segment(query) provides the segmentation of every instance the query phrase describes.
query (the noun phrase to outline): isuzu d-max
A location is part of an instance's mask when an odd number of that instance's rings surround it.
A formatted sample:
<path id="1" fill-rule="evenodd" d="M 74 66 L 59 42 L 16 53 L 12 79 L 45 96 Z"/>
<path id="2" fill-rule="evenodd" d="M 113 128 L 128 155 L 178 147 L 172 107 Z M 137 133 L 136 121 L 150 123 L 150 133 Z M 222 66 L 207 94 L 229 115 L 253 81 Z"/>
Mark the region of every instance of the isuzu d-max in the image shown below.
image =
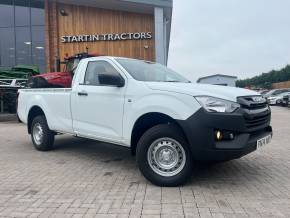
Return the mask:
<path id="1" fill-rule="evenodd" d="M 272 129 L 270 125 L 271 111 L 265 99 L 255 92 L 243 89 L 210 85 L 193 84 L 175 72 L 159 64 L 145 61 L 114 57 L 96 57 L 82 60 L 76 70 L 71 89 L 34 89 L 20 90 L 18 102 L 18 116 L 26 124 L 36 150 L 45 151 L 53 149 L 54 139 L 57 134 L 63 133 L 129 147 L 136 158 L 140 170 L 146 178 L 156 185 L 165 186 L 175 186 L 183 184 L 191 176 L 193 161 L 197 160 L 216 161 L 224 161 L 239 158 L 269 143 L 272 137 Z"/>

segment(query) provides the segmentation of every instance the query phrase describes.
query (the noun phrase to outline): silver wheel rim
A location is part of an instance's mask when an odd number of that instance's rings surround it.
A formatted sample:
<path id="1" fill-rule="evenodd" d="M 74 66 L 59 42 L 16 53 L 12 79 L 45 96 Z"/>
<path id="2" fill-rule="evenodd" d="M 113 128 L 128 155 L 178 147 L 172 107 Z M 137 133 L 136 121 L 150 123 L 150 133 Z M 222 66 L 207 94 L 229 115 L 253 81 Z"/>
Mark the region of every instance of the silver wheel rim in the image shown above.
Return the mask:
<path id="1" fill-rule="evenodd" d="M 43 140 L 43 130 L 42 126 L 38 123 L 36 123 L 33 128 L 33 138 L 36 144 L 38 145 L 42 144 Z"/>
<path id="2" fill-rule="evenodd" d="M 160 175 L 165 177 L 169 177 L 174 176 L 181 172 L 185 165 L 186 161 L 186 154 L 184 149 L 181 145 L 180 143 L 173 139 L 169 138 L 160 138 L 152 143 L 149 148 L 147 153 L 147 157 L 149 165 L 154 172 Z"/>

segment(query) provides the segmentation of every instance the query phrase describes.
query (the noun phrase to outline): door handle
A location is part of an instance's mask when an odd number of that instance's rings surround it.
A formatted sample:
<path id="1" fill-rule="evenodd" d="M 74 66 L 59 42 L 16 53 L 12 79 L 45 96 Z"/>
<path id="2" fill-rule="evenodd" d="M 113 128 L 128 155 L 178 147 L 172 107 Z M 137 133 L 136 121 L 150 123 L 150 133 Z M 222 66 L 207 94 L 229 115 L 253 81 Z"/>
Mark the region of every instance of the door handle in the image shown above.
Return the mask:
<path id="1" fill-rule="evenodd" d="M 88 93 L 84 92 L 78 92 L 78 96 L 88 96 Z"/>

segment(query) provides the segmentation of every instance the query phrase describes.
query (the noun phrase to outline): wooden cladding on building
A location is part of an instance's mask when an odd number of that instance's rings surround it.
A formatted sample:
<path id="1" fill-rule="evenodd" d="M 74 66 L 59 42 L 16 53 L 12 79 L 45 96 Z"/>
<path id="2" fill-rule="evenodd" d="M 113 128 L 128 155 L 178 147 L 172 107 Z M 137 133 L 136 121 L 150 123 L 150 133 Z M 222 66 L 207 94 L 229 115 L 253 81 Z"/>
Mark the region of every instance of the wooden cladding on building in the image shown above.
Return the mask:
<path id="1" fill-rule="evenodd" d="M 103 55 L 116 56 L 120 56 L 155 61 L 154 21 L 154 16 L 149 14 L 142 14 L 111 10 L 82 6 L 62 4 L 53 2 L 47 2 L 46 6 L 47 8 L 47 30 L 46 35 L 47 53 L 48 61 L 47 65 L 52 71 L 57 55 L 62 61 L 66 54 L 71 55 L 78 53 L 85 52 L 87 47 L 89 48 L 89 52 Z M 86 42 L 81 42 L 61 43 L 61 36 L 84 35 L 115 34 L 130 33 L 147 33 L 151 32 L 153 37 L 151 39 L 129 40 L 104 41 Z M 60 13 L 61 9 L 65 13 L 65 17 Z"/>
<path id="2" fill-rule="evenodd" d="M 286 82 L 274 83 L 272 84 L 272 88 L 275 89 L 277 89 L 290 88 L 290 81 L 284 81 Z"/>

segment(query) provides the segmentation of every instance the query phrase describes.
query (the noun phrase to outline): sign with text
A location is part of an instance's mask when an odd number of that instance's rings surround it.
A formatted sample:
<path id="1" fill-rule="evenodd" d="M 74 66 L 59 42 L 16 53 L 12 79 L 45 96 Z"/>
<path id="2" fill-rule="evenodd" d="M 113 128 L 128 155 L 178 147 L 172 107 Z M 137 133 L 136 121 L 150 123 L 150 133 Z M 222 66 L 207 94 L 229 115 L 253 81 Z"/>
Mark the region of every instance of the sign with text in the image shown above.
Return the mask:
<path id="1" fill-rule="evenodd" d="M 152 32 L 137 32 L 133 33 L 129 33 L 113 34 L 107 34 L 87 35 L 73 35 L 61 36 L 61 42 L 64 43 L 86 42 L 108 41 L 113 41 L 132 40 L 145 40 L 152 39 Z"/>

